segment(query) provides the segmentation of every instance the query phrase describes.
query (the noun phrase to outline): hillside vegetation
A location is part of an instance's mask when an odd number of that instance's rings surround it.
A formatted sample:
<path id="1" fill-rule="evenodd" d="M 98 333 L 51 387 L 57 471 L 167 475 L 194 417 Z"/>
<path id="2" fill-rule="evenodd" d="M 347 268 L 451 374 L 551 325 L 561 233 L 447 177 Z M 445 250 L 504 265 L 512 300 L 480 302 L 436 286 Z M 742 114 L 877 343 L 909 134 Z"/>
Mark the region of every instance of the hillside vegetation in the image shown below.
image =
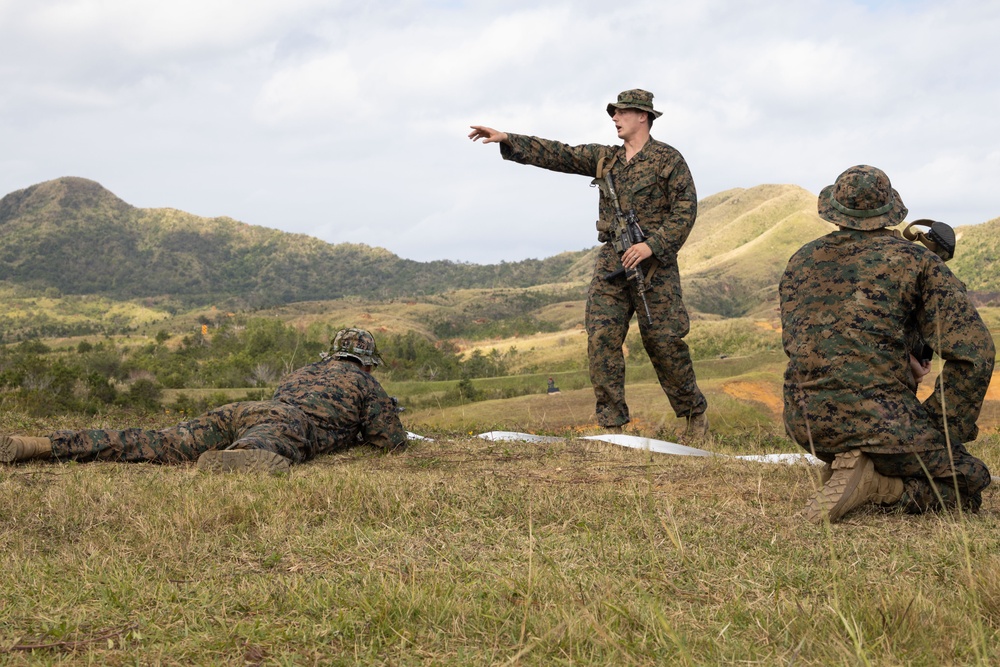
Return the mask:
<path id="1" fill-rule="evenodd" d="M 170 315 L 211 304 L 226 310 L 252 309 L 308 301 L 360 298 L 367 300 L 421 299 L 459 290 L 532 289 L 532 298 L 554 306 L 562 295 L 579 302 L 590 279 L 595 249 L 567 252 L 548 258 L 480 265 L 447 261 L 419 262 L 403 259 L 384 249 L 355 244 L 329 244 L 312 237 L 249 225 L 227 218 L 203 218 L 173 209 L 141 209 L 129 205 L 94 181 L 68 176 L 32 186 L 0 198 L 0 287 L 24 297 L 96 297 L 110 301 L 129 301 Z M 732 317 L 761 314 L 774 309 L 776 285 L 789 256 L 800 246 L 833 228 L 817 216 L 814 195 L 794 185 L 761 185 L 753 188 L 728 190 L 701 200 L 698 221 L 678 258 L 687 307 L 705 316 Z M 1000 219 L 982 225 L 962 227 L 954 270 L 975 291 L 1000 293 L 1000 278 L 992 268 L 1000 246 Z M 24 328 L 25 315 L 7 309 L 0 311 L 13 329 Z M 58 331 L 62 322 L 38 320 L 27 328 Z M 538 291 L 553 291 L 554 297 L 538 298 Z M 101 330 L 117 327 L 120 323 L 101 323 Z"/>
<path id="2" fill-rule="evenodd" d="M 93 181 L 79 178 L 61 178 L 14 192 L 0 200 L 0 280 L 71 295 L 99 295 L 116 299 L 169 297 L 186 306 L 226 301 L 236 306 L 250 307 L 347 296 L 384 297 L 431 294 L 454 288 L 522 286 L 554 282 L 574 266 L 583 252 L 567 253 L 543 260 L 530 260 L 486 266 L 440 261 L 424 263 L 403 259 L 383 249 L 356 244 L 329 244 L 309 236 L 248 225 L 228 218 L 203 218 L 172 209 L 140 209 L 130 206 Z"/>
<path id="3" fill-rule="evenodd" d="M 763 185 L 748 190 L 735 188 L 709 197 L 699 203 L 699 217 L 690 238 L 678 256 L 686 304 L 695 310 L 730 317 L 742 316 L 761 308 L 772 308 L 775 304 L 776 287 L 789 257 L 805 243 L 833 230 L 834 226 L 820 219 L 816 211 L 816 197 L 802 188 L 786 185 Z"/>
<path id="4" fill-rule="evenodd" d="M 979 225 L 962 226 L 956 229 L 957 247 L 955 258 L 949 262 L 950 267 L 966 284 L 968 289 L 976 292 L 993 293 L 1000 292 L 1000 272 L 997 268 L 1000 261 L 1000 217 Z"/>

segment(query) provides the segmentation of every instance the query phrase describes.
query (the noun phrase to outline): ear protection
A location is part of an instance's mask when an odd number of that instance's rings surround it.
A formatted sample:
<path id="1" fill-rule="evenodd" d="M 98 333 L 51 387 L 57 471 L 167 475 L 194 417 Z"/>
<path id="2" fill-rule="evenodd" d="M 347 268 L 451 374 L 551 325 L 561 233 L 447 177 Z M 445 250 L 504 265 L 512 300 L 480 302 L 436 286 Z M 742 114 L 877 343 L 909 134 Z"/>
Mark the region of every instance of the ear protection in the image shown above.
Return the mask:
<path id="1" fill-rule="evenodd" d="M 956 248 L 956 236 L 953 228 L 945 223 L 922 218 L 908 224 L 902 232 L 903 237 L 911 241 L 920 242 L 946 262 L 953 258 Z M 928 231 L 913 230 L 914 226 L 921 227 L 926 227 Z"/>

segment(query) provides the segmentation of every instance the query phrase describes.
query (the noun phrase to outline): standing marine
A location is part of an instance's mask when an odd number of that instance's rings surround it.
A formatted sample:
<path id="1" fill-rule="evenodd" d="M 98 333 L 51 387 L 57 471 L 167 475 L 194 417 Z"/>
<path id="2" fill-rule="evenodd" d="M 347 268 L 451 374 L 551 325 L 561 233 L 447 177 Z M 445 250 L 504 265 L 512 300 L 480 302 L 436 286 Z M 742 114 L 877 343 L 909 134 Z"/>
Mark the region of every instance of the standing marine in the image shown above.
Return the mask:
<path id="1" fill-rule="evenodd" d="M 804 246 L 792 256 L 779 284 L 783 347 L 789 359 L 784 378 L 784 421 L 790 438 L 828 464 L 824 485 L 807 504 L 803 515 L 812 522 L 836 522 L 855 507 L 873 503 L 915 513 L 959 506 L 974 513 L 980 507 L 982 491 L 991 483 L 990 471 L 964 446 L 978 437 L 977 420 L 994 368 L 995 350 L 991 335 L 968 296 L 964 285 L 936 253 L 889 228 L 903 222 L 908 211 L 884 171 L 860 164 L 843 172 L 818 198 L 818 215 L 840 228 Z M 944 361 L 933 392 L 922 403 L 915 394 L 919 375 L 911 371 L 911 346 L 915 336 L 927 341 Z"/>
<path id="2" fill-rule="evenodd" d="M 604 428 L 617 431 L 631 420 L 624 393 L 625 365 L 623 348 L 631 318 L 636 312 L 642 341 L 675 414 L 688 420 L 685 435 L 689 439 L 703 438 L 708 433 L 707 402 L 697 383 L 688 347 L 683 339 L 689 331 L 689 317 L 682 301 L 677 255 L 692 229 L 697 214 L 697 196 L 691 172 L 679 151 L 649 135 L 653 121 L 663 115 L 653 107 L 653 94 L 644 90 L 635 89 L 622 92 L 607 108 L 622 145 L 589 144 L 573 146 L 541 138 L 503 132 L 484 126 L 473 126 L 469 139 L 498 144 L 504 159 L 551 170 L 590 177 L 600 188 L 598 239 L 602 242 L 589 289 L 586 313 L 590 378 L 595 392 L 597 422 Z M 623 212 L 636 222 L 642 233 L 623 242 L 621 219 Z"/>
<path id="3" fill-rule="evenodd" d="M 395 403 L 370 372 L 382 362 L 371 333 L 350 327 L 335 334 L 328 356 L 284 376 L 270 400 L 239 402 L 218 407 L 190 421 L 157 431 L 145 429 L 58 431 L 44 437 L 0 436 L 0 462 L 7 463 L 34 459 L 174 463 L 197 461 L 197 468 L 212 471 L 244 471 L 286 472 L 292 463 L 302 463 L 317 456 L 365 444 L 389 451 L 404 449 L 408 436 L 398 417 Z"/>

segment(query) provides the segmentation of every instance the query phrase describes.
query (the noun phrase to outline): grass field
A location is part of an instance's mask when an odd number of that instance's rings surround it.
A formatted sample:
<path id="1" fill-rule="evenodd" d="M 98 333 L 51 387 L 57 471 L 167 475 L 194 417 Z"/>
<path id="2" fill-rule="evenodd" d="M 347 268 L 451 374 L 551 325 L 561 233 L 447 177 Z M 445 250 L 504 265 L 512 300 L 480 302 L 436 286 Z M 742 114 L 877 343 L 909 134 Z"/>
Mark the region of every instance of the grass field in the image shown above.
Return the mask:
<path id="1" fill-rule="evenodd" d="M 473 381 L 478 390 L 518 393 L 514 398 L 435 406 L 456 383 L 385 382 L 389 392 L 411 406 L 402 416 L 407 429 L 428 437 L 400 455 L 384 456 L 363 449 L 315 460 L 284 477 L 200 474 L 190 465 L 38 463 L 0 467 L 0 664 L 327 665 L 715 665 L 990 665 L 1000 663 L 1000 495 L 988 488 L 980 515 L 904 516 L 863 508 L 836 526 L 813 526 L 795 515 L 815 489 L 815 468 L 748 462 L 732 455 L 799 451 L 781 434 L 781 352 L 727 355 L 695 361 L 700 385 L 709 398 L 713 437 L 702 446 L 719 455 L 702 458 L 652 454 L 579 438 L 597 430 L 586 369 L 549 370 L 541 366 L 580 342 L 569 334 L 518 340 L 523 374 Z M 675 419 L 647 364 L 629 364 L 627 394 L 634 419 L 627 432 L 675 441 L 683 422 Z M 9 410 L 0 397 L 0 433 L 42 434 L 62 428 L 158 428 L 176 422 L 176 414 L 31 417 Z M 995 382 L 980 419 L 983 436 L 969 448 L 1000 471 L 1000 383 Z M 474 436 L 489 429 L 558 435 L 556 443 L 490 442 Z M 563 391 L 555 396 L 544 392 L 550 374 Z"/>
<path id="2" fill-rule="evenodd" d="M 804 465 L 759 464 L 727 455 L 795 451 L 778 429 L 780 376 L 767 357 L 698 362 L 716 436 L 704 446 L 720 456 L 699 458 L 657 455 L 575 437 L 594 429 L 590 388 L 403 413 L 405 426 L 430 438 L 393 457 L 360 450 L 299 466 L 287 477 L 204 475 L 189 465 L 43 463 L 0 468 L 0 560 L 0 662 L 7 664 L 433 665 L 706 664 L 818 665 L 995 664 L 1000 660 L 1000 503 L 990 488 L 979 516 L 903 516 L 862 509 L 835 527 L 812 526 L 794 515 L 813 491 L 815 471 Z M 43 420 L 0 410 L 0 432 L 42 433 L 62 428 L 168 426 L 174 415 L 75 417 Z M 635 434 L 672 438 L 677 427 L 657 386 L 641 379 L 628 384 Z M 557 443 L 489 442 L 473 436 L 485 430 L 520 430 L 564 436 Z M 993 425 L 971 449 L 1000 470 L 1000 436 Z"/>
<path id="3" fill-rule="evenodd" d="M 724 457 L 666 457 L 573 438 L 552 444 L 494 443 L 465 435 L 441 433 L 400 455 L 382 456 L 360 450 L 298 467 L 287 477 L 205 475 L 188 466 L 165 467 L 143 464 L 39 464 L 0 469 L 0 501 L 6 509 L 0 531 L 0 654 L 3 664 L 437 665 L 702 664 L 820 665 L 995 664 L 1000 658 L 1000 504 L 989 490 L 980 516 L 898 516 L 860 510 L 835 527 L 813 526 L 794 516 L 814 487 L 806 466 L 752 463 Z M 1000 439 L 993 434 L 976 448 L 992 467 L 1000 464 Z M 722 453 L 764 448 L 750 439 L 711 445 Z"/>

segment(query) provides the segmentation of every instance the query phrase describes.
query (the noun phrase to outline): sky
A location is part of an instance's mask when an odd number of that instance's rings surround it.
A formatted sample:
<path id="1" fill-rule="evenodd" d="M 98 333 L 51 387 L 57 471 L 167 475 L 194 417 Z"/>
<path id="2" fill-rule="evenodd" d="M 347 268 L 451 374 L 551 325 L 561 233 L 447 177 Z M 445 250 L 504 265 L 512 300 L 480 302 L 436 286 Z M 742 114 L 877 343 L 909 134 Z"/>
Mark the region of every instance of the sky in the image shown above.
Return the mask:
<path id="1" fill-rule="evenodd" d="M 1000 217 L 1000 3 L 993 0 L 906 1 L 900 0 L 620 0 L 616 2 L 523 0 L 364 0 L 0 0 L 0 196 L 58 177 L 77 176 L 94 180 L 134 207 L 175 208 L 204 217 L 227 216 L 246 223 L 313 236 L 331 243 L 365 243 L 420 262 L 441 259 L 482 264 L 540 258 L 594 246 L 597 193 L 586 177 L 554 173 L 501 160 L 498 147 L 468 140 L 473 123 L 575 144 L 619 142 L 605 107 L 625 88 L 652 90 L 658 112 L 652 135 L 680 150 L 691 168 L 700 198 L 734 188 L 787 182 L 817 193 L 853 164 L 872 164 L 886 171 L 910 211 L 910 219 L 933 218 L 959 227 Z"/>

